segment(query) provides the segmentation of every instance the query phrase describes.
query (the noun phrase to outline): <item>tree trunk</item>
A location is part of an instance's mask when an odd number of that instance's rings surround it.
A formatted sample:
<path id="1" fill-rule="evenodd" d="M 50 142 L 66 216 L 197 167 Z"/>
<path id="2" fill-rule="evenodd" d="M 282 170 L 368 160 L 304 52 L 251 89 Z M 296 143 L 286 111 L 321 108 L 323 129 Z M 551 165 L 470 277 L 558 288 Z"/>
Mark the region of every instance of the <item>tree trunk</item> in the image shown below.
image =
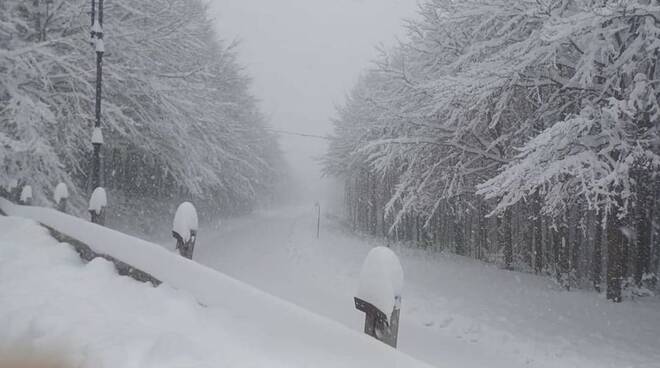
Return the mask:
<path id="1" fill-rule="evenodd" d="M 591 280 L 594 288 L 599 294 L 601 291 L 602 263 L 602 249 L 603 231 L 603 227 L 602 220 L 603 222 L 602 209 L 596 213 L 595 227 L 594 230 L 594 247 L 592 265 L 592 269 Z"/>
<path id="2" fill-rule="evenodd" d="M 657 175 L 655 179 L 655 185 L 656 189 L 654 203 L 655 203 L 652 214 L 652 224 L 651 255 L 650 268 L 652 273 L 654 273 L 654 277 L 650 281 L 652 287 L 656 287 L 658 281 L 658 277 L 660 277 L 660 175 Z"/>
<path id="3" fill-rule="evenodd" d="M 582 226 L 582 212 L 580 209 L 580 204 L 578 203 L 572 207 L 571 220 L 569 224 L 572 233 L 570 239 L 570 262 L 569 271 L 570 281 L 574 282 L 581 279 L 582 273 L 582 269 L 579 264 L 580 262 L 580 254 L 582 243 L 582 237 L 583 231 Z"/>
<path id="4" fill-rule="evenodd" d="M 634 277 L 636 286 L 641 286 L 643 277 L 650 272 L 651 248 L 651 243 L 653 228 L 653 208 L 655 204 L 655 195 L 653 186 L 654 181 L 648 171 L 638 174 L 638 197 L 637 201 L 635 222 L 636 232 L 635 243 L 636 246 L 635 273 Z"/>
<path id="5" fill-rule="evenodd" d="M 622 297 L 623 257 L 622 250 L 624 237 L 621 229 L 622 223 L 618 216 L 617 211 L 613 210 L 608 215 L 608 224 L 607 229 L 608 233 L 607 240 L 607 299 L 614 302 L 622 302 Z"/>
<path id="6" fill-rule="evenodd" d="M 534 197 L 533 201 L 534 231 L 534 269 L 536 274 L 542 273 L 543 269 L 543 225 L 541 211 L 541 201 L 540 197 L 537 192 Z"/>
<path id="7" fill-rule="evenodd" d="M 487 211 L 485 202 L 482 201 L 479 208 L 480 209 L 479 214 L 479 239 L 477 243 L 476 254 L 476 258 L 479 260 L 483 260 L 483 253 L 487 246 L 487 221 L 486 217 Z"/>
<path id="8" fill-rule="evenodd" d="M 512 218 L 511 209 L 507 209 L 504 215 L 504 227 L 503 231 L 504 239 L 503 238 L 504 244 L 504 255 L 505 269 L 509 270 L 513 270 L 513 250 L 512 227 Z"/>
<path id="9" fill-rule="evenodd" d="M 560 260 L 561 238 L 561 232 L 557 229 L 559 229 L 560 225 L 555 225 L 555 227 L 549 229 L 549 238 L 551 239 L 552 251 L 552 261 L 555 280 L 561 285 L 561 273 Z"/>
<path id="10" fill-rule="evenodd" d="M 558 271 L 558 280 L 561 286 L 570 291 L 570 279 L 569 275 L 570 265 L 569 238 L 569 226 L 566 214 L 562 217 L 564 218 L 560 219 L 559 230 L 557 234 L 559 238 L 558 241 L 558 254 L 559 258 Z"/>
<path id="11" fill-rule="evenodd" d="M 461 255 L 465 255 L 465 244 L 463 223 L 464 219 L 461 209 L 460 205 L 454 203 L 454 207 L 453 230 L 453 234 L 455 250 L 456 254 Z"/>

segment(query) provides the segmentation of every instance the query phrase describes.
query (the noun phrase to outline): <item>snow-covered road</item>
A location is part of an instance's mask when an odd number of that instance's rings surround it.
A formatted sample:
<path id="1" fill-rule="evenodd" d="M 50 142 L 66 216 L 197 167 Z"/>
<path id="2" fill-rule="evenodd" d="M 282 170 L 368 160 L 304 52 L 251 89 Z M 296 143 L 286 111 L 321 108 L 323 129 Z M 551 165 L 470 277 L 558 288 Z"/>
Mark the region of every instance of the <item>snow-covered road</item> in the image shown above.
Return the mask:
<path id="1" fill-rule="evenodd" d="M 452 255 L 433 254 L 418 250 L 395 248 L 403 264 L 406 280 L 404 289 L 399 346 L 401 350 L 435 365 L 459 367 L 640 367 L 660 367 L 660 300 L 656 298 L 613 305 L 594 293 L 578 291 L 564 292 L 546 278 L 500 270 L 495 267 Z M 320 240 L 315 239 L 315 222 L 313 207 L 308 208 L 292 207 L 260 212 L 242 218 L 225 221 L 219 226 L 202 226 L 195 252 L 196 260 L 271 293 L 358 330 L 362 328 L 362 315 L 354 309 L 352 299 L 356 289 L 361 264 L 370 248 L 380 243 L 376 240 L 359 238 L 346 232 L 336 221 L 324 217 Z"/>
<path id="2" fill-rule="evenodd" d="M 106 248 L 113 256 L 140 261 L 134 255 L 149 254 L 147 267 L 165 283 L 157 287 L 119 276 L 111 263 L 99 257 L 85 264 L 70 245 L 57 242 L 44 228 L 25 218 L 0 216 L 0 349 L 0 367 L 157 368 L 259 368 L 263 367 L 368 368 L 431 368 L 365 335 L 267 294 L 212 270 L 163 250 L 157 245 L 116 233 L 111 230 L 48 209 L 8 207 L 13 211 L 67 227 L 77 237 L 96 236 L 88 243 L 95 248 L 106 242 L 118 245 Z M 61 361 L 63 365 L 41 365 L 40 359 Z"/>

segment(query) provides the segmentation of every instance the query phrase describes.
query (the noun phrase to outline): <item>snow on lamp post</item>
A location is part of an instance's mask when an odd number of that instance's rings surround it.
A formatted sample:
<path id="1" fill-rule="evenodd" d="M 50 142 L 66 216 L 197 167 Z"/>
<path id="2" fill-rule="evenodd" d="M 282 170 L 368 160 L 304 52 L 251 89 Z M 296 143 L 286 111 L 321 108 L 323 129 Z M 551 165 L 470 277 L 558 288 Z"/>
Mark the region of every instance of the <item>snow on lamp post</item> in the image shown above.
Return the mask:
<path id="1" fill-rule="evenodd" d="M 61 182 L 56 186 L 53 199 L 54 199 L 57 209 L 62 212 L 66 212 L 67 206 L 67 202 L 69 197 L 69 193 L 66 184 Z"/>
<path id="2" fill-rule="evenodd" d="M 192 260 L 198 227 L 198 217 L 195 207 L 189 202 L 185 202 L 180 204 L 177 210 L 173 221 L 172 234 L 177 241 L 176 248 L 179 252 L 181 256 Z"/>
<path id="3" fill-rule="evenodd" d="M 101 148 L 104 142 L 101 127 L 101 108 L 102 86 L 102 78 L 104 46 L 103 19 L 103 0 L 98 0 L 98 12 L 96 12 L 96 1 L 92 0 L 91 25 L 91 33 L 92 43 L 95 47 L 96 59 L 96 88 L 95 111 L 95 122 L 92 134 L 91 141 L 93 148 L 93 152 L 91 170 L 91 185 L 94 190 L 102 189 L 102 165 Z M 92 222 L 98 219 L 102 219 L 102 217 L 92 215 Z"/>
<path id="4" fill-rule="evenodd" d="M 97 187 L 93 192 L 90 198 L 89 205 L 88 209 L 90 213 L 92 222 L 100 225 L 104 225 L 105 221 L 105 209 L 107 206 L 107 198 L 106 191 L 102 187 Z"/>
<path id="5" fill-rule="evenodd" d="M 25 205 L 31 205 L 32 203 L 32 195 L 33 197 L 32 189 L 30 185 L 25 185 L 22 189 L 20 196 L 20 204 Z"/>
<path id="6" fill-rule="evenodd" d="M 356 309 L 365 313 L 364 332 L 369 335 L 395 348 L 397 345 L 400 309 L 401 305 L 401 294 L 403 287 L 403 271 L 397 256 L 388 247 L 376 247 L 371 250 L 367 256 L 361 270 L 357 297 L 354 298 Z"/>

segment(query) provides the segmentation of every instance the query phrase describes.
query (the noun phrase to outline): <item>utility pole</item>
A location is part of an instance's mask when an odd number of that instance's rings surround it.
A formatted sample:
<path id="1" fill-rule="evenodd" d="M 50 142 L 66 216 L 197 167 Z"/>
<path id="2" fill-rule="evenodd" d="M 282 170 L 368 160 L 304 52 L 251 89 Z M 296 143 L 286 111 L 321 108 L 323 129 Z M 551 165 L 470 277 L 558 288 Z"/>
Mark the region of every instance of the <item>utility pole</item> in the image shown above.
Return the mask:
<path id="1" fill-rule="evenodd" d="M 98 10 L 97 12 L 96 1 L 92 0 L 91 21 L 91 40 L 92 44 L 95 48 L 96 58 L 96 87 L 95 110 L 95 123 L 91 139 L 93 150 L 91 173 L 91 185 L 93 192 L 98 188 L 102 188 L 103 183 L 102 176 L 102 163 L 101 148 L 103 144 L 103 136 L 101 128 L 101 111 L 102 89 L 102 74 L 104 47 L 103 30 L 103 0 L 98 0 Z M 92 216 L 92 221 L 96 223 L 103 223 L 103 216 Z"/>
<path id="2" fill-rule="evenodd" d="M 320 237 L 320 229 L 321 211 L 320 202 L 316 202 L 315 204 L 315 208 L 317 211 L 317 219 L 316 234 L 316 238 L 319 239 Z"/>

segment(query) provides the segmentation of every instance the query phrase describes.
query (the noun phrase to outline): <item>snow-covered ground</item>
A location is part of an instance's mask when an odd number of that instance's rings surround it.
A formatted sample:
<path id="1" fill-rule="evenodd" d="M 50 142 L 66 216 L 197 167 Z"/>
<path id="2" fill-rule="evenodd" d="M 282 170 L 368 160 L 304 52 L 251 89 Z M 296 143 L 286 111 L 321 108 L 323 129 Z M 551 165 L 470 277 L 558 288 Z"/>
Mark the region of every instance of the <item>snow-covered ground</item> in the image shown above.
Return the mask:
<path id="1" fill-rule="evenodd" d="M 583 291 L 563 291 L 547 278 L 507 271 L 465 258 L 410 249 L 395 248 L 401 259 L 405 274 L 399 342 L 402 351 L 437 366 L 458 367 L 574 367 L 587 368 L 660 367 L 660 300 L 656 297 L 614 305 L 595 293 Z M 375 245 L 382 245 L 380 241 L 360 238 L 347 233 L 335 221 L 324 218 L 321 229 L 321 239 L 316 241 L 314 209 L 310 204 L 309 208 L 288 208 L 262 212 L 239 219 L 228 220 L 217 226 L 201 226 L 195 254 L 195 260 L 346 325 L 356 330 L 362 330 L 363 315 L 354 309 L 352 298 L 357 290 L 360 268 L 369 250 Z"/>
<path id="2" fill-rule="evenodd" d="M 38 350 L 61 349 L 76 367 L 148 368 L 153 367 L 346 367 L 367 358 L 379 367 L 409 368 L 418 364 L 361 334 L 363 315 L 354 309 L 353 301 L 365 255 L 381 241 L 353 236 L 333 220 L 323 218 L 320 241 L 315 238 L 315 219 L 311 208 L 282 208 L 226 221 L 218 226 L 201 223 L 195 260 L 353 329 L 355 333 L 210 271 L 155 248 L 141 250 L 168 264 L 166 268 L 153 266 L 153 272 L 178 271 L 199 275 L 203 281 L 213 281 L 217 295 L 204 295 L 205 287 L 197 285 L 189 292 L 166 285 L 155 288 L 117 275 L 111 265 L 100 259 L 84 265 L 70 247 L 58 244 L 41 228 L 26 220 L 0 216 L 0 355 L 18 347 Z M 613 305 L 595 293 L 580 291 L 565 292 L 545 278 L 502 270 L 466 258 L 396 247 L 405 275 L 399 341 L 400 350 L 437 367 L 617 367 L 660 368 L 660 299 L 650 298 Z M 194 294 L 213 301 L 211 305 L 201 306 Z M 243 305 L 234 299 L 252 299 L 251 305 Z M 321 332 L 309 334 L 309 325 Z M 180 287 L 195 278 L 187 277 Z M 266 311 L 266 315 L 256 315 L 257 310 Z M 173 238 L 165 246 L 173 248 Z"/>
<path id="3" fill-rule="evenodd" d="M 136 254 L 149 255 L 152 262 L 149 271 L 167 283 L 156 288 L 116 274 L 112 264 L 99 258 L 85 265 L 72 248 L 51 238 L 45 229 L 26 219 L 0 216 L 0 356 L 0 368 L 6 356 L 18 351 L 26 351 L 30 354 L 58 354 L 68 361 L 69 367 L 90 368 L 113 368 L 324 367 L 423 368 L 427 366 L 368 337 L 234 280 L 148 243 L 129 238 L 74 218 L 43 209 L 10 207 L 3 205 L 3 209 L 39 217 L 63 227 L 73 225 L 70 229 L 82 229 L 101 238 L 95 246 L 105 247 L 115 257 L 130 245 Z M 112 239 L 125 242 L 116 249 L 105 243 Z"/>

